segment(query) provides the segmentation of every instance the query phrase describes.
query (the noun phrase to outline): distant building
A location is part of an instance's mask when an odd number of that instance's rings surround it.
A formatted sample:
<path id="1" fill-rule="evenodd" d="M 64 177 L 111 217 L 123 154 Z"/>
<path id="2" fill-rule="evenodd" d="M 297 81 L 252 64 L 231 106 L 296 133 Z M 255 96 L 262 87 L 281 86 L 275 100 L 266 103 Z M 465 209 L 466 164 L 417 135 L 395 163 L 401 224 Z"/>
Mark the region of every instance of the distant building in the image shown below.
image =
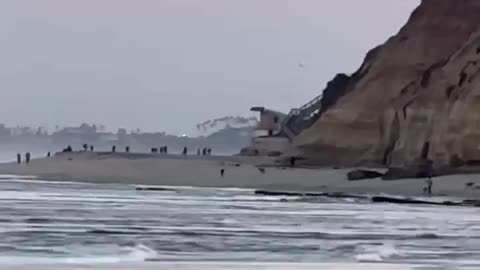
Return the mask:
<path id="1" fill-rule="evenodd" d="M 55 132 L 54 135 L 68 136 L 71 135 L 88 135 L 95 134 L 96 132 L 96 127 L 88 125 L 89 124 L 83 124 L 78 127 L 66 127 L 62 129 Z"/>
<path id="2" fill-rule="evenodd" d="M 115 142 L 119 140 L 119 136 L 115 134 L 111 133 L 97 133 L 97 139 L 103 142 Z"/>
<path id="3" fill-rule="evenodd" d="M 0 124 L 0 137 L 7 137 L 11 136 L 11 130 L 4 125 L 5 124 Z"/>
<path id="4" fill-rule="evenodd" d="M 17 126 L 9 129 L 10 131 L 11 136 L 25 136 L 34 135 L 35 133 L 35 132 L 32 128 L 28 127 Z"/>
<path id="5" fill-rule="evenodd" d="M 69 142 L 78 143 L 84 143 L 88 142 L 90 143 L 102 141 L 105 142 L 110 142 L 117 141 L 118 137 L 116 134 L 103 132 L 97 132 L 98 130 L 95 125 L 82 124 L 78 127 L 66 127 L 55 132 L 51 135 L 56 139 Z"/>

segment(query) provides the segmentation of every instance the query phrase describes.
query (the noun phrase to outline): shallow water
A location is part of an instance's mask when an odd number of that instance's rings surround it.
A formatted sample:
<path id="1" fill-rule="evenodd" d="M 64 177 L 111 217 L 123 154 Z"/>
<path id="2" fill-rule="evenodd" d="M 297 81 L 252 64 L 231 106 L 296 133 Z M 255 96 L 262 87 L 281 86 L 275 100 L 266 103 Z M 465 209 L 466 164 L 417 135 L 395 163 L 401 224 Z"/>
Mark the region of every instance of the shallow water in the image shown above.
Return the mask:
<path id="1" fill-rule="evenodd" d="M 126 185 L 101 185 L 74 183 L 35 182 L 27 179 L 19 181 L 5 180 L 0 181 L 0 269 L 198 269 L 198 263 L 204 269 L 326 269 L 480 269 L 480 210 L 475 208 L 376 204 L 355 200 L 289 198 L 256 196 L 250 190 L 181 188 L 174 191 L 136 191 L 135 187 Z"/>

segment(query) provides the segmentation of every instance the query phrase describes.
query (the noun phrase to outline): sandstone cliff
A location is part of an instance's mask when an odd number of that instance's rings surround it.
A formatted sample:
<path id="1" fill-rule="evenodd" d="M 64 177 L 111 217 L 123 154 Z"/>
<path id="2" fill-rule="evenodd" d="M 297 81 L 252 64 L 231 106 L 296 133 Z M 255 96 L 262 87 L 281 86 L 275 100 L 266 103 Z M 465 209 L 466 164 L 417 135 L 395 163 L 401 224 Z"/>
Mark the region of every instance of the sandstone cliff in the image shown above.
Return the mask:
<path id="1" fill-rule="evenodd" d="M 414 11 L 405 26 L 385 43 L 369 53 L 360 69 L 334 94 L 333 103 L 321 115 L 314 125 L 300 134 L 295 141 L 301 155 L 311 163 L 347 164 L 370 163 L 398 166 L 406 166 L 423 157 L 431 158 L 437 166 L 471 164 L 480 162 L 480 58 L 480 0 L 423 0 L 419 7 Z"/>

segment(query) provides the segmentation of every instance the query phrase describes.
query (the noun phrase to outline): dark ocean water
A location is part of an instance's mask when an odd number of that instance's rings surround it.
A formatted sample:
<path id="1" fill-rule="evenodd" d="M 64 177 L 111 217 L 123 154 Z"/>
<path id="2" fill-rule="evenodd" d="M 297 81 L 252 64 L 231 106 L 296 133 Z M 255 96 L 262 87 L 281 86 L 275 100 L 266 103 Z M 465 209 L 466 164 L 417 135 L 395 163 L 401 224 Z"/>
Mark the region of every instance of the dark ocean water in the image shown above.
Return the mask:
<path id="1" fill-rule="evenodd" d="M 0 269 L 370 269 L 480 269 L 480 210 L 475 208 L 376 204 L 356 200 L 288 198 L 255 196 L 251 190 L 178 188 L 174 191 L 138 191 L 131 185 L 102 185 L 21 180 L 1 180 L 0 185 Z"/>

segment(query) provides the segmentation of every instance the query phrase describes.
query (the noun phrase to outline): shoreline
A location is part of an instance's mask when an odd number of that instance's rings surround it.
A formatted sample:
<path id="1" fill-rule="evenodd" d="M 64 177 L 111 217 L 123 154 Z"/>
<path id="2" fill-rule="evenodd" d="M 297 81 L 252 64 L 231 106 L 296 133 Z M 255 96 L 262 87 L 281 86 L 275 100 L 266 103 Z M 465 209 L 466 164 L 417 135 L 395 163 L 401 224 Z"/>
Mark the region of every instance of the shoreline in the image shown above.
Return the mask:
<path id="1" fill-rule="evenodd" d="M 372 179 L 356 181 L 348 181 L 346 175 L 352 168 L 333 169 L 325 168 L 301 168 L 271 167 L 267 165 L 273 164 L 273 159 L 235 156 L 202 156 L 160 155 L 129 153 L 110 153 L 74 152 L 59 154 L 49 158 L 34 159 L 30 164 L 0 163 L 0 175 L 37 176 L 38 180 L 69 182 L 78 182 L 98 184 L 121 184 L 155 186 L 214 188 L 237 188 L 241 189 L 279 191 L 285 192 L 338 193 L 361 195 L 378 195 L 421 196 L 425 185 L 424 179 L 406 179 L 391 181 Z M 434 196 L 445 196 L 461 198 L 478 198 L 480 194 L 480 178 L 473 174 L 459 174 L 435 177 L 433 186 Z M 221 177 L 220 172 L 221 168 L 225 169 L 225 176 Z"/>

